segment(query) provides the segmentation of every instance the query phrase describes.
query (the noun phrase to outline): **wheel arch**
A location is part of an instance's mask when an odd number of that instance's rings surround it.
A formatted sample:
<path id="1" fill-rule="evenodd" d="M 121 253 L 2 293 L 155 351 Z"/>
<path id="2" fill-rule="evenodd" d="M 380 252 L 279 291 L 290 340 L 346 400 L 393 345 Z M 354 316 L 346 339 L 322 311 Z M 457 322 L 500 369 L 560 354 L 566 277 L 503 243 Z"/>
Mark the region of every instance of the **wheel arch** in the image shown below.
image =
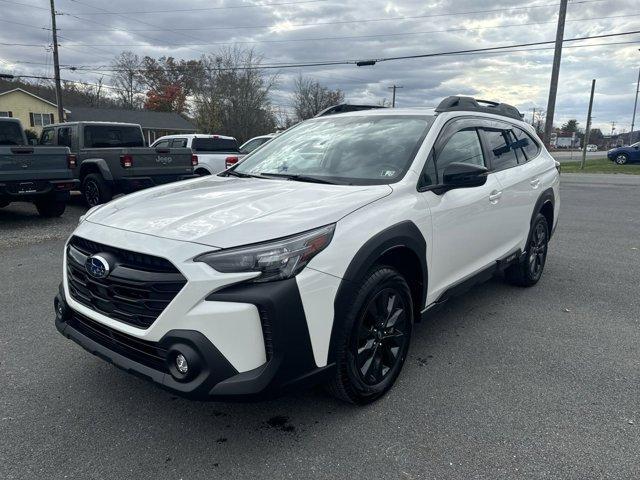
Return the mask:
<path id="1" fill-rule="evenodd" d="M 105 160 L 100 158 L 94 158 L 92 159 L 87 159 L 83 161 L 80 166 L 80 173 L 79 175 L 80 179 L 91 173 L 97 173 L 101 174 L 104 179 L 108 181 L 112 181 L 113 177 L 111 173 Z"/>
<path id="2" fill-rule="evenodd" d="M 334 303 L 334 320 L 331 333 L 328 360 L 329 364 L 335 361 L 340 335 L 345 327 L 345 316 L 343 312 L 347 311 L 360 284 L 372 267 L 376 265 L 383 265 L 390 266 L 396 269 L 406 278 L 412 293 L 414 308 L 414 320 L 419 321 L 420 313 L 426 301 L 428 276 L 426 255 L 427 247 L 424 237 L 417 226 L 411 221 L 404 221 L 387 228 L 368 240 L 356 253 L 348 266 L 338 289 Z"/>
<path id="3" fill-rule="evenodd" d="M 552 233 L 555 219 L 555 196 L 553 188 L 549 188 L 541 193 L 536 203 L 531 217 L 530 224 L 532 226 L 538 213 L 541 213 L 546 218 L 550 237 Z"/>

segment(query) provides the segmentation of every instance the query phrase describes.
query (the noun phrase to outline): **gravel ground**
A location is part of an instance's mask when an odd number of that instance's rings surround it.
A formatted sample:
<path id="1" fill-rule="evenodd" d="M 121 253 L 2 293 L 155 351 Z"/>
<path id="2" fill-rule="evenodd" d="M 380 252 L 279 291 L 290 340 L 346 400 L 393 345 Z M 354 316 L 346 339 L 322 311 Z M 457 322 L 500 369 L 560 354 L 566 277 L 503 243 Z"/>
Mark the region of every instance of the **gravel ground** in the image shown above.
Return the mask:
<path id="1" fill-rule="evenodd" d="M 415 330 L 410 355 L 396 386 L 384 399 L 363 409 L 344 405 L 316 390 L 257 404 L 200 403 L 183 400 L 108 365 L 58 334 L 53 324 L 52 300 L 60 280 L 62 246 L 84 209 L 73 204 L 60 220 L 39 220 L 32 205 L 13 205 L 0 210 L 0 322 L 0 479 L 125 479 L 299 478 L 472 479 L 628 479 L 640 477 L 640 302 L 637 291 L 640 274 L 640 177 L 563 175 L 561 217 L 541 283 L 529 290 L 510 287 L 495 279 L 452 301 Z"/>

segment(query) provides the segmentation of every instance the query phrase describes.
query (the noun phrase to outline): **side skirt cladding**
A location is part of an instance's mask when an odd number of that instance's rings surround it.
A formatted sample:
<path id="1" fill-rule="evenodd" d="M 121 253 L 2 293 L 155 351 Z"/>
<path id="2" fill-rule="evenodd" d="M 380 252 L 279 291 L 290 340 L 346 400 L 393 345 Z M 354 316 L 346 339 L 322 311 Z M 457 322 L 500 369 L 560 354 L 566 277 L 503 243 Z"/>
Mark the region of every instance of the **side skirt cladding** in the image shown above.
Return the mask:
<path id="1" fill-rule="evenodd" d="M 335 363 L 339 340 L 347 327 L 345 313 L 350 307 L 362 280 L 374 265 L 379 263 L 388 264 L 383 258 L 393 258 L 393 253 L 401 251 L 402 255 L 407 257 L 413 266 L 419 273 L 419 280 L 408 278 L 407 281 L 410 285 L 413 294 L 419 298 L 414 298 L 415 321 L 419 321 L 419 314 L 426 301 L 428 275 L 426 254 L 427 248 L 425 239 L 418 227 L 411 221 L 403 221 L 380 232 L 366 242 L 353 258 L 346 271 L 337 293 L 334 303 L 334 321 L 332 329 L 329 350 L 328 363 Z"/>

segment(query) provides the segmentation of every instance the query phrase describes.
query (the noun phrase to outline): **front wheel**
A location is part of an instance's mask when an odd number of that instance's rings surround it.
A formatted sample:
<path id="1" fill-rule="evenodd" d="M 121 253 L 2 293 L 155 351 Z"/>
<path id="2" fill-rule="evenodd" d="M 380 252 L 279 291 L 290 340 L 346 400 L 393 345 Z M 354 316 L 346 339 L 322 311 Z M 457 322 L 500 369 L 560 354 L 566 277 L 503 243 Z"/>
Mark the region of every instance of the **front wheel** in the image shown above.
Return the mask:
<path id="1" fill-rule="evenodd" d="M 614 160 L 616 164 L 621 165 L 623 165 L 627 163 L 628 161 L 628 157 L 626 154 L 622 153 L 617 155 L 616 154 L 615 160 Z"/>
<path id="2" fill-rule="evenodd" d="M 533 222 L 529 236 L 527 245 L 527 249 L 523 258 L 506 269 L 505 274 L 507 281 L 515 285 L 526 287 L 535 285 L 541 278 L 546 261 L 549 237 L 549 226 L 546 219 L 542 214 L 538 213 Z"/>
<path id="3" fill-rule="evenodd" d="M 362 283 L 344 317 L 343 329 L 338 340 L 337 359 L 337 370 L 335 376 L 328 385 L 329 392 L 336 397 L 347 402 L 362 405 L 375 401 L 391 389 L 401 370 L 407 354 L 412 329 L 413 313 L 411 294 L 406 281 L 395 269 L 384 266 L 377 266 L 369 273 Z"/>

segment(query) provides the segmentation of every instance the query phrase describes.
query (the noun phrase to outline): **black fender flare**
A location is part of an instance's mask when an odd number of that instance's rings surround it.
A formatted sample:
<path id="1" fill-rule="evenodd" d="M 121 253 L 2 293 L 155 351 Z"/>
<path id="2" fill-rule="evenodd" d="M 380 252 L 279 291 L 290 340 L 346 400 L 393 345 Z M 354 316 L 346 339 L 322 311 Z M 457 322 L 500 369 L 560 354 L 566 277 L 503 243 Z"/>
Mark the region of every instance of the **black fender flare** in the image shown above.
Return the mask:
<path id="1" fill-rule="evenodd" d="M 422 233 L 415 223 L 407 220 L 386 228 L 368 240 L 358 251 L 351 261 L 342 279 L 334 301 L 334 319 L 332 328 L 329 348 L 328 363 L 336 362 L 337 342 L 344 325 L 344 316 L 340 313 L 347 311 L 359 286 L 360 282 L 375 263 L 385 254 L 397 248 L 409 248 L 419 260 L 423 278 L 422 293 L 419 304 L 424 305 L 426 301 L 428 274 L 426 253 L 427 249 L 426 241 Z M 416 318 L 419 318 L 420 312 L 415 312 Z"/>
<path id="2" fill-rule="evenodd" d="M 91 159 L 86 159 L 81 162 L 80 167 L 80 172 L 82 172 L 84 167 L 91 165 L 97 166 L 103 178 L 108 181 L 113 181 L 113 176 L 105 160 L 101 158 L 89 158 Z"/>
<path id="3" fill-rule="evenodd" d="M 555 195 L 553 190 L 554 189 L 550 187 L 542 192 L 538 198 L 534 207 L 531 217 L 530 222 L 530 226 L 533 226 L 534 220 L 538 213 L 542 211 L 543 206 L 548 203 L 550 204 L 554 212 L 554 224 L 555 222 Z M 550 238 L 551 238 L 555 226 L 551 224 L 549 232 Z"/>

